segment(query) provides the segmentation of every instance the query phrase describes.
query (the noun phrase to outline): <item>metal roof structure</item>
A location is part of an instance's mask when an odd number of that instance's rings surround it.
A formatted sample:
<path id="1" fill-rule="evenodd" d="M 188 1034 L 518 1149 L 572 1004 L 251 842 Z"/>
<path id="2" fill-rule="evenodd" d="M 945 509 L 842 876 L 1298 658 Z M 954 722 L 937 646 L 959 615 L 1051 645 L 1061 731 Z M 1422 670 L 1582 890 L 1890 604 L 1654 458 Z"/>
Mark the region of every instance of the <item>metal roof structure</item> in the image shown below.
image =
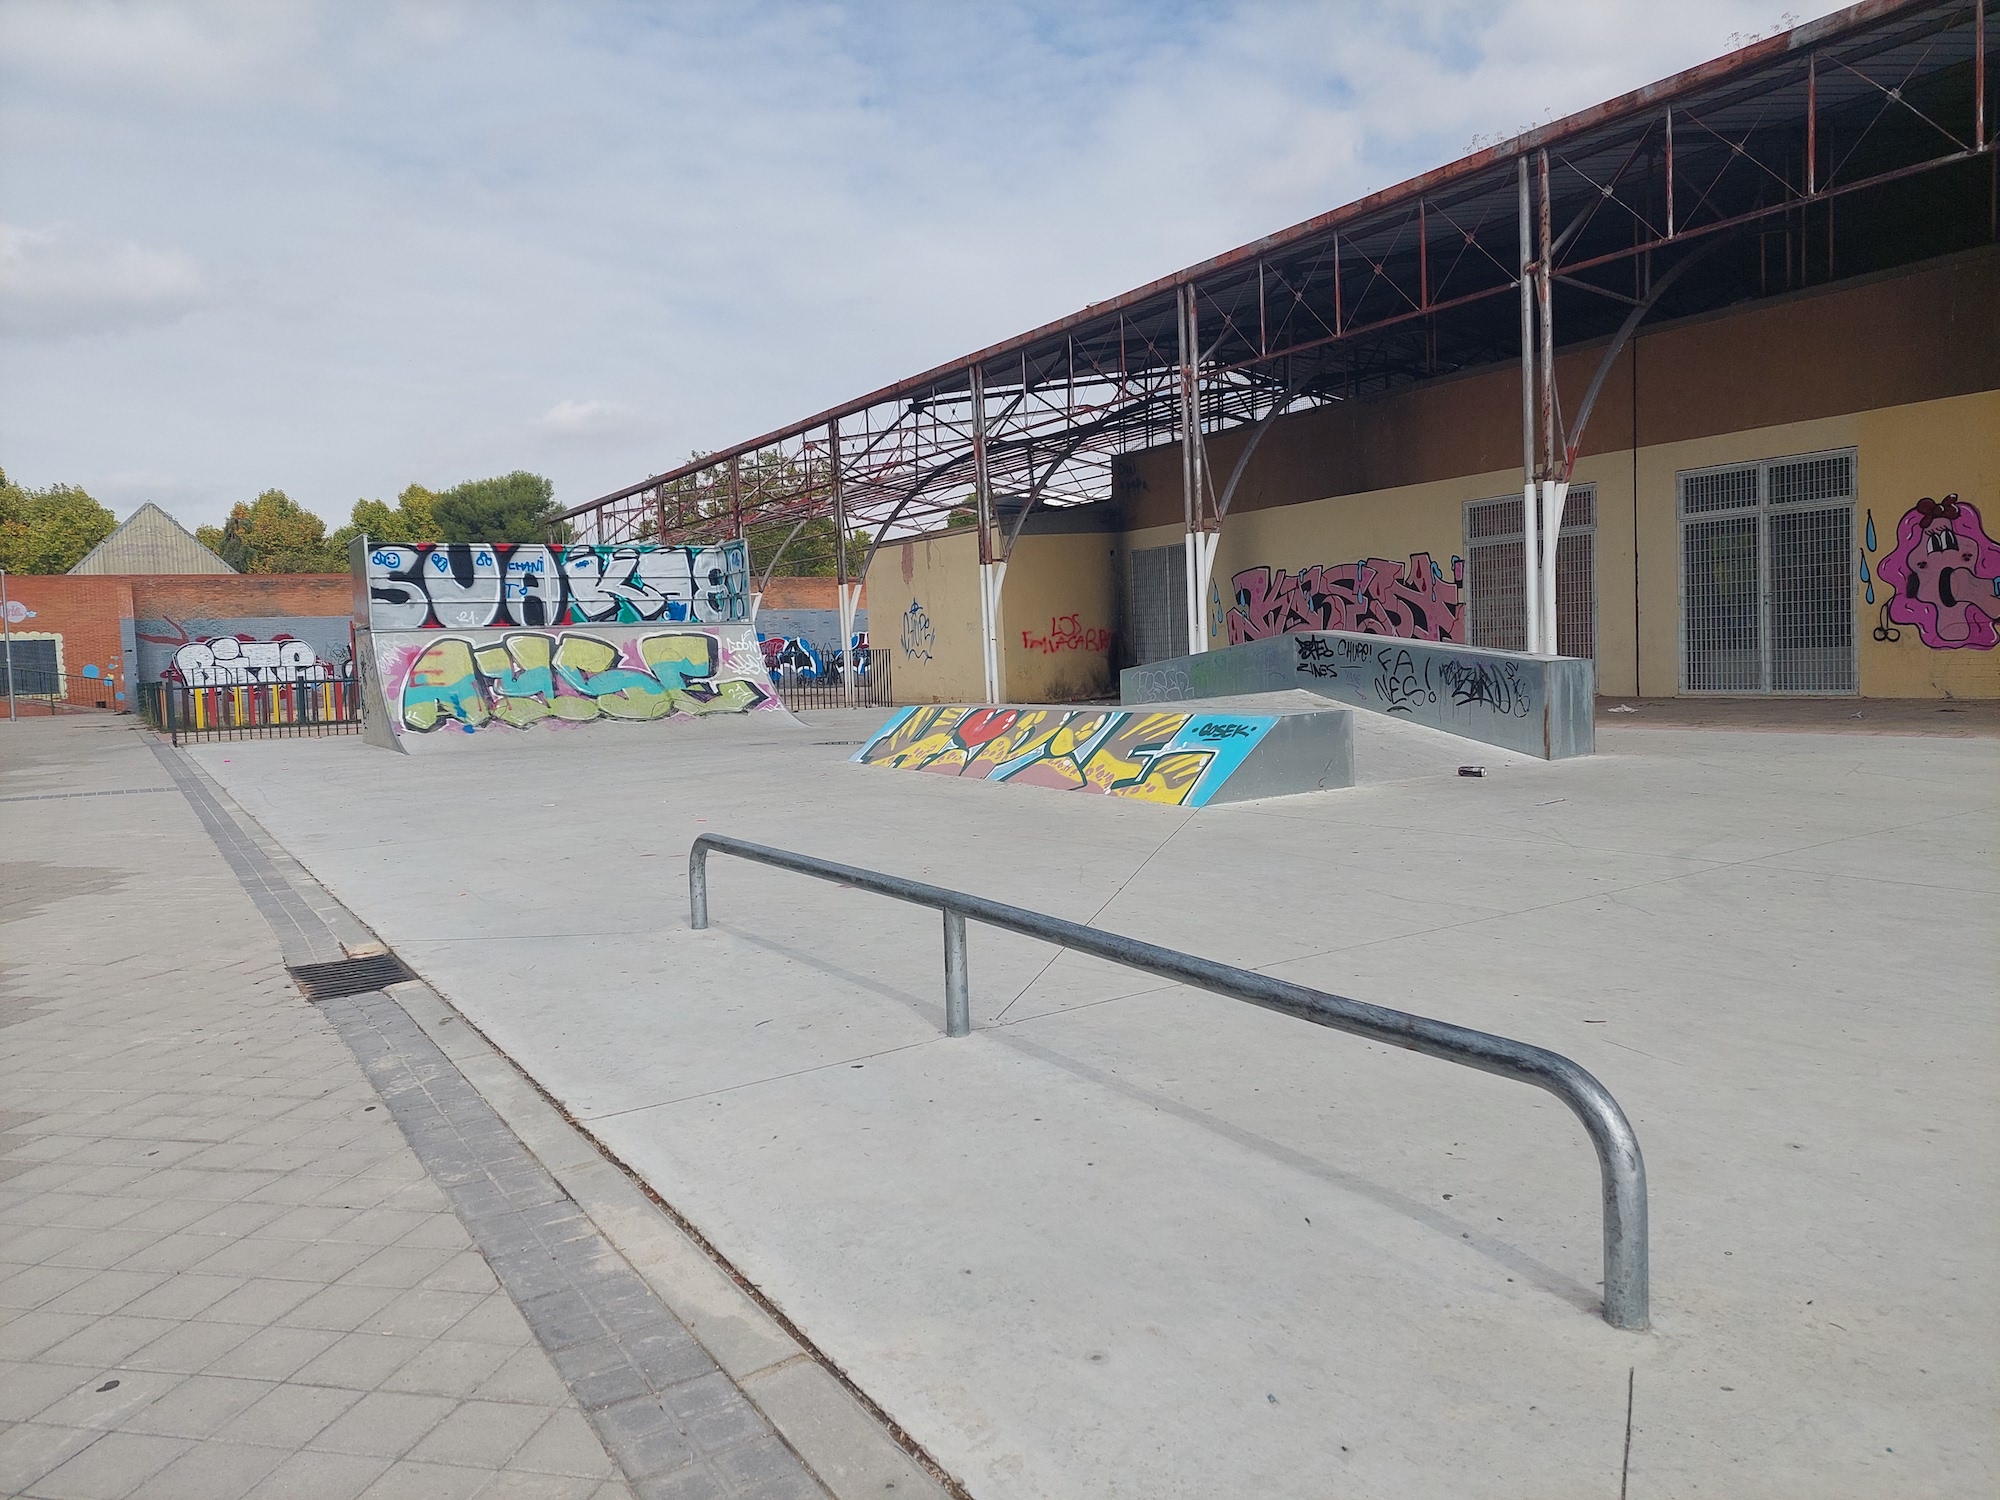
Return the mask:
<path id="1" fill-rule="evenodd" d="M 594 540 L 704 540 L 757 528 L 766 537 L 822 517 L 822 550 L 866 526 L 875 541 L 935 529 L 974 492 L 1017 532 L 1029 509 L 1108 499 L 1118 455 L 1324 403 L 1352 400 L 1519 357 L 1539 337 L 1545 351 L 1629 333 L 1642 316 L 1685 316 L 1928 258 L 2000 239 L 1993 80 L 1985 56 L 2000 0 L 1869 0 L 1548 125 L 992 346 L 572 508 L 564 517 Z M 1191 443 L 1189 529 L 1219 527 L 1234 479 L 1209 475 Z M 1581 433 L 1563 421 L 1564 395 L 1544 390 L 1542 471 L 1556 474 Z M 860 577 L 861 558 L 841 558 L 841 575 Z"/>

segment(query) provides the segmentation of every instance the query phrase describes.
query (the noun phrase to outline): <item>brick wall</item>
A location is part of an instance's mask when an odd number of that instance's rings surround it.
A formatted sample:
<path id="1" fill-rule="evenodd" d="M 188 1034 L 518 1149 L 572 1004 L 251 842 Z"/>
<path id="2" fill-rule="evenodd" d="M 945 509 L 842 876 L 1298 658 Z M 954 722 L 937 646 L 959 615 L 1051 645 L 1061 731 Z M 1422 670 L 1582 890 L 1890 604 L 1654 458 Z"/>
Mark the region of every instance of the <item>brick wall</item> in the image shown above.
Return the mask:
<path id="1" fill-rule="evenodd" d="M 7 577 L 13 635 L 19 640 L 53 640 L 70 701 L 130 710 L 134 706 L 134 684 L 159 677 L 161 663 L 172 659 L 171 651 L 150 650 L 142 672 L 137 622 L 146 621 L 152 633 L 196 638 L 243 633 L 264 639 L 277 632 L 310 639 L 330 663 L 342 662 L 352 608 L 352 585 L 348 575 L 65 575 Z"/>
<path id="2" fill-rule="evenodd" d="M 321 575 L 180 575 L 131 578 L 136 612 L 142 617 L 217 619 L 232 617 L 352 617 L 352 583 L 348 573 Z"/>
<path id="3" fill-rule="evenodd" d="M 772 577 L 762 591 L 761 610 L 815 610 L 838 611 L 836 581 L 829 577 Z M 861 598 L 865 603 L 865 590 Z"/>
<path id="4" fill-rule="evenodd" d="M 128 679 L 135 680 L 136 663 L 127 659 L 133 604 L 132 579 L 115 575 L 9 576 L 6 581 L 11 636 L 17 641 L 54 640 L 57 670 L 65 675 L 68 698 L 79 703 L 105 702 L 108 707 L 127 708 Z M 25 681 L 26 653 L 21 658 Z"/>

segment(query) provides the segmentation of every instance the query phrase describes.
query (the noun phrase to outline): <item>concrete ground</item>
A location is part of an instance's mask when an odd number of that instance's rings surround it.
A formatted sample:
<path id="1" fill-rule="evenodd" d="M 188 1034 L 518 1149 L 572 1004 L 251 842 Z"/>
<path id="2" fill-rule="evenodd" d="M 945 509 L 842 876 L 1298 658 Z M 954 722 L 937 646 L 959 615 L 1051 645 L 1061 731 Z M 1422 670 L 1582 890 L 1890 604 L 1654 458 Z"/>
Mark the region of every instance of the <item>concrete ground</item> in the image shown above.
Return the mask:
<path id="1" fill-rule="evenodd" d="M 421 982 L 304 1001 L 284 965 L 335 963 L 375 939 L 186 761 L 109 717 L 0 728 L 0 1395 L 0 1494 L 67 1499 L 281 1500 L 612 1500 L 798 1500 L 940 1493 L 873 1416 Z"/>
<path id="2" fill-rule="evenodd" d="M 405 760 L 348 739 L 210 745 L 191 752 L 275 837 L 650 1184 L 975 1496 L 1979 1495 L 1993 1492 L 2000 1180 L 1993 979 L 2000 952 L 2000 747 L 1986 739 L 1605 727 L 1594 758 L 1547 765 L 1362 718 L 1355 789 L 1195 812 L 843 764 L 878 715 L 812 714 L 800 726 L 644 728 L 468 743 L 461 754 Z M 1599 1322 L 1596 1170 L 1575 1122 L 1545 1094 L 974 928 L 972 1038 L 943 1039 L 935 915 L 774 871 L 715 860 L 712 931 L 687 931 L 682 858 L 693 833 L 724 831 L 983 893 L 1347 994 L 1521 1037 L 1576 1057 L 1631 1114 L 1651 1169 L 1654 1332 L 1624 1335 Z"/>
<path id="3" fill-rule="evenodd" d="M 1684 698 L 1597 698 L 1596 724 L 1602 727 L 1660 727 L 2000 738 L 2000 700 L 1877 699 L 1801 697 L 1733 698 L 1702 695 Z"/>
<path id="4" fill-rule="evenodd" d="M 6 732 L 0 791 L 4 821 L 4 978 L 0 978 L 0 1368 L 0 1494 L 31 1496 L 311 1497 L 473 1495 L 603 1500 L 631 1494 L 525 1321 L 338 1036 L 289 984 L 272 934 L 160 764 L 128 728 L 78 719 Z"/>

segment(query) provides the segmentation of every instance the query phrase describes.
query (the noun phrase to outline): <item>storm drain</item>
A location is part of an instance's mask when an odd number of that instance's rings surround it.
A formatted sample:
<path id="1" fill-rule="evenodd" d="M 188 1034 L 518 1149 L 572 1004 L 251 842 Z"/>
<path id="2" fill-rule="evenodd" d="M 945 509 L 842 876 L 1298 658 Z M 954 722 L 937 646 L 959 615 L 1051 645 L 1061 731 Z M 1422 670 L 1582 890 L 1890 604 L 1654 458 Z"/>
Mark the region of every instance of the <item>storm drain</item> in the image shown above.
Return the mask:
<path id="1" fill-rule="evenodd" d="M 388 985 L 412 980 L 417 977 L 393 954 L 383 953 L 334 961 L 286 966 L 308 1001 L 317 1002 L 380 990 Z"/>

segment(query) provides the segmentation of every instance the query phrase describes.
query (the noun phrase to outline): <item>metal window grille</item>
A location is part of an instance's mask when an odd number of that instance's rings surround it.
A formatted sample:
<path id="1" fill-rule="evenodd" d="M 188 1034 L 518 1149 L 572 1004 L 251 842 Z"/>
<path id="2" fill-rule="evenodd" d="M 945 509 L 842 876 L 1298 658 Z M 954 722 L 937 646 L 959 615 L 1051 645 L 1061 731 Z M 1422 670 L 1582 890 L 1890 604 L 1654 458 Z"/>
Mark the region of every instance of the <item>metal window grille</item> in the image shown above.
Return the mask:
<path id="1" fill-rule="evenodd" d="M 1684 516 L 1736 509 L 1756 505 L 1758 471 L 1756 465 L 1682 475 L 1681 510 Z"/>
<path id="2" fill-rule="evenodd" d="M 1129 554 L 1129 617 L 1134 663 L 1141 665 L 1186 654 L 1187 608 L 1183 545 L 1176 543 L 1160 547 L 1136 550 Z"/>
<path id="3" fill-rule="evenodd" d="M 1851 693 L 1857 689 L 1851 569 L 1856 454 L 1848 449 L 1682 473 L 1677 477 L 1682 528 L 1682 691 L 1692 693 Z"/>
<path id="4" fill-rule="evenodd" d="M 62 675 L 59 670 L 56 641 L 48 639 L 15 639 L 0 660 L 0 695 L 11 689 L 17 695 L 47 696 L 60 692 Z"/>
<path id="5" fill-rule="evenodd" d="M 1771 505 L 1832 501 L 1849 502 L 1854 496 L 1854 457 L 1850 452 L 1767 465 L 1767 499 Z"/>
<path id="6" fill-rule="evenodd" d="M 1758 689 L 1761 671 L 1761 616 L 1756 604 L 1757 586 L 1758 520 L 1753 514 L 1739 517 L 1685 523 L 1683 535 L 1685 668 L 1683 686 L 1689 692 L 1746 692 Z"/>
<path id="7" fill-rule="evenodd" d="M 1522 650 L 1525 642 L 1524 561 L 1520 496 L 1471 503 L 1466 509 L 1470 644 L 1508 650 Z M 1557 644 L 1561 656 L 1595 658 L 1594 486 L 1578 485 L 1567 496 L 1557 548 Z"/>
<path id="8" fill-rule="evenodd" d="M 1853 592 L 1849 579 L 1852 530 L 1852 507 L 1844 506 L 1783 511 L 1768 517 L 1768 622 L 1770 691 L 1781 693 L 1846 693 L 1855 690 L 1853 638 Z"/>

